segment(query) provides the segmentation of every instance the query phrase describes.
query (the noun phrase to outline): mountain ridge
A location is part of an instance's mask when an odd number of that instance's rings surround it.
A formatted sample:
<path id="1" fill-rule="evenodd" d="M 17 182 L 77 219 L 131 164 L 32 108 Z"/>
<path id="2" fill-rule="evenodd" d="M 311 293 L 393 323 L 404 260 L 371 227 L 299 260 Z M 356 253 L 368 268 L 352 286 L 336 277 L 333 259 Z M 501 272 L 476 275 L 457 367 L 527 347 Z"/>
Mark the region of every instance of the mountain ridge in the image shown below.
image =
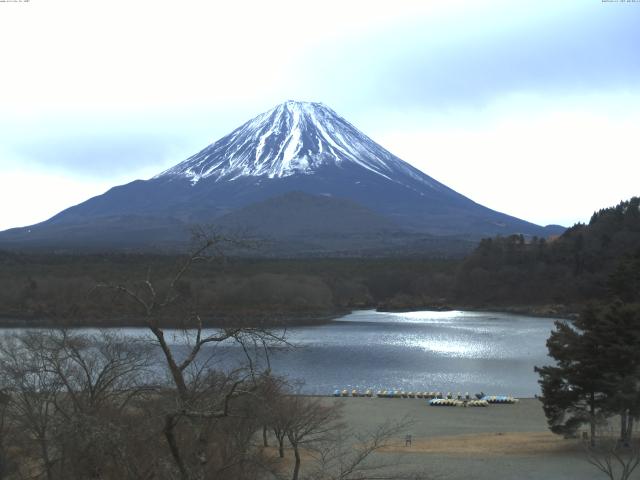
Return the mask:
<path id="1" fill-rule="evenodd" d="M 109 225 L 118 225 L 119 245 L 126 244 L 128 218 L 143 218 L 149 230 L 148 235 L 133 220 L 130 229 L 135 245 L 162 243 L 166 239 L 173 241 L 181 237 L 173 230 L 180 228 L 186 231 L 194 223 L 215 223 L 251 205 L 293 192 L 345 200 L 377 215 L 409 234 L 459 236 L 477 240 L 486 236 L 514 234 L 545 236 L 563 231 L 554 227 L 548 229 L 480 205 L 427 175 L 386 150 L 322 103 L 287 101 L 253 118 L 194 155 L 147 180 L 138 180 L 112 188 L 107 192 L 64 210 L 45 222 L 0 233 L 0 245 L 60 244 L 64 239 L 51 233 L 63 231 L 77 241 L 83 237 L 87 243 L 94 242 L 96 236 L 86 229 L 102 230 L 109 237 Z M 363 234 L 367 232 L 366 223 L 351 215 L 352 233 L 361 227 Z M 332 208 L 336 224 L 347 224 L 340 209 Z"/>
<path id="2" fill-rule="evenodd" d="M 321 166 L 332 162 L 338 165 L 344 162 L 349 161 L 391 180 L 389 174 L 393 172 L 388 162 L 399 163 L 406 172 L 415 179 L 424 182 L 426 176 L 410 165 L 389 153 L 330 108 L 319 102 L 300 102 L 289 100 L 250 120 L 196 154 L 153 177 L 157 179 L 175 176 L 188 177 L 194 185 L 203 178 L 227 179 L 232 181 L 242 176 L 280 178 L 298 174 L 311 174 Z M 442 184 L 426 182 L 430 187 L 437 188 Z"/>

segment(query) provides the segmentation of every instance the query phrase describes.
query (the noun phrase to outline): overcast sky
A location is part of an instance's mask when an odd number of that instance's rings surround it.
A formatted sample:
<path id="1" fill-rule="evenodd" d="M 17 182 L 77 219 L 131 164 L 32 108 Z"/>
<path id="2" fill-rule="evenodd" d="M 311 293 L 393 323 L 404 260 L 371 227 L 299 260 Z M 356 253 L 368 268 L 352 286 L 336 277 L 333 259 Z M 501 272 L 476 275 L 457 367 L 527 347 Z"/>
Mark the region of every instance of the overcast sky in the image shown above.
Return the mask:
<path id="1" fill-rule="evenodd" d="M 601 0 L 465 1 L 326 1 L 320 2 L 157 0 L 26 0 L 0 3 L 0 229 L 35 223 L 118 184 L 148 178 L 207 146 L 245 121 L 287 99 L 322 101 L 393 153 L 466 196 L 489 207 L 539 224 L 587 222 L 593 211 L 640 193 L 640 3 Z"/>

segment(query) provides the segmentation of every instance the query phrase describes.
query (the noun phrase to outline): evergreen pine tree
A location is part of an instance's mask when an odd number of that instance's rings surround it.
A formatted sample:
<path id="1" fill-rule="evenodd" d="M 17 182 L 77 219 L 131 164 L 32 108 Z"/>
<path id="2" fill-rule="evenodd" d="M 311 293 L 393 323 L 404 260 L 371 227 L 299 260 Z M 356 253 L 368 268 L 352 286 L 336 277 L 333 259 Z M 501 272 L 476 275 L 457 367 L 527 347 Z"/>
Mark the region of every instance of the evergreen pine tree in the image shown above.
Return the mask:
<path id="1" fill-rule="evenodd" d="M 614 415 L 620 415 L 620 439 L 626 445 L 631 439 L 634 419 L 640 417 L 640 309 L 635 305 L 617 302 L 602 310 L 588 308 L 571 324 L 564 322 L 556 322 L 556 327 L 547 342 L 549 353 L 557 362 L 556 366 L 535 367 L 540 376 L 543 406 L 551 431 L 571 437 L 584 424 L 590 424 L 592 447 L 595 443 L 596 426 L 598 422 Z"/>
<path id="2" fill-rule="evenodd" d="M 535 371 L 539 373 L 542 393 L 541 400 L 551 431 L 568 437 L 575 435 L 577 430 L 584 424 L 589 424 L 591 433 L 591 443 L 595 443 L 596 426 L 602 415 L 604 385 L 602 380 L 600 363 L 603 346 L 596 337 L 593 331 L 595 316 L 589 309 L 574 325 L 561 321 L 555 322 L 555 328 L 547 342 L 550 356 L 556 360 L 556 366 L 535 367 Z"/>
<path id="3" fill-rule="evenodd" d="M 603 367 L 602 377 L 605 396 L 604 409 L 609 415 L 620 415 L 620 440 L 626 446 L 630 445 L 634 419 L 640 417 L 640 309 L 635 305 L 616 302 L 608 307 L 599 317 L 599 326 L 601 343 L 606 347 L 601 360 Z"/>

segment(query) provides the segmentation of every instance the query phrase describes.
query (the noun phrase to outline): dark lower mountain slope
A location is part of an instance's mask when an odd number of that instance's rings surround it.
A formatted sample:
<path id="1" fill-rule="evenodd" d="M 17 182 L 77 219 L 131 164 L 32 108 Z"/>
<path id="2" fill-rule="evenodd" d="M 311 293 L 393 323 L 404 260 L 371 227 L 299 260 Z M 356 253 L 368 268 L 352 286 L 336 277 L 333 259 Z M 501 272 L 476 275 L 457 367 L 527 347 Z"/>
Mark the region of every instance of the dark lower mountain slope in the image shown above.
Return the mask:
<path id="1" fill-rule="evenodd" d="M 351 201 L 327 196 L 311 195 L 301 192 L 292 192 L 248 205 L 218 219 L 216 224 L 228 230 L 246 231 L 263 237 L 276 239 L 289 237 L 327 235 L 370 235 L 398 232 L 398 227 L 387 218 Z"/>
<path id="2" fill-rule="evenodd" d="M 475 244 L 467 238 L 429 235 L 404 231 L 387 218 L 352 201 L 323 195 L 312 195 L 300 192 L 292 192 L 250 204 L 216 219 L 214 226 L 217 230 L 237 238 L 249 240 L 250 248 L 240 250 L 251 256 L 273 255 L 287 257 L 330 255 L 348 256 L 359 255 L 375 256 L 415 254 L 459 257 L 470 251 Z M 43 228 L 39 225 L 27 228 L 10 230 L 3 233 L 4 241 L 0 244 L 3 248 L 50 251 L 52 243 L 57 251 L 97 252 L 114 250 L 139 252 L 144 251 L 169 252 L 183 249 L 189 242 L 193 224 L 176 218 L 146 215 L 97 216 L 98 221 L 57 221 Z"/>

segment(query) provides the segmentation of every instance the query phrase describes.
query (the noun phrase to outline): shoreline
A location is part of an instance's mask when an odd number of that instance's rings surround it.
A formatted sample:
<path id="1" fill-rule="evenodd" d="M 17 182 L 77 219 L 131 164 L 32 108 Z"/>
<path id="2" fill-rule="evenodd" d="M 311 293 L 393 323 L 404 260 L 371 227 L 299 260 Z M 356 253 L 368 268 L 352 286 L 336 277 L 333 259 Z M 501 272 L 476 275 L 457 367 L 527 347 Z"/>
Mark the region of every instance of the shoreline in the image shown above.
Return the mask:
<path id="1" fill-rule="evenodd" d="M 491 313 L 512 314 L 551 319 L 559 318 L 564 319 L 575 319 L 579 315 L 577 306 L 570 306 L 557 304 L 545 305 L 515 305 L 507 306 L 503 305 L 497 306 L 456 304 L 448 304 L 446 305 L 429 305 L 405 307 L 398 307 L 396 308 L 383 305 L 375 308 L 376 312 L 387 313 L 402 313 L 420 311 L 442 312 L 463 311 L 469 312 L 473 311 Z"/>
<path id="2" fill-rule="evenodd" d="M 297 312 L 258 314 L 254 312 L 240 312 L 205 318 L 203 322 L 203 328 L 246 327 L 279 328 L 317 326 L 326 325 L 341 317 L 356 312 L 369 310 L 382 313 L 399 313 L 425 311 L 436 312 L 451 312 L 455 311 L 511 314 L 550 319 L 574 319 L 578 316 L 577 309 L 562 305 L 522 306 L 497 306 L 457 305 L 428 305 L 403 308 L 390 308 L 380 305 L 369 308 L 347 309 L 321 313 Z M 57 319 L 32 315 L 0 314 L 0 328 L 64 328 L 69 329 L 92 328 L 144 328 L 148 325 L 142 318 L 119 318 L 107 321 L 96 319 L 81 321 L 74 319 Z M 182 328 L 182 323 L 175 321 L 167 320 L 161 323 L 163 328 L 174 329 Z M 243 321 L 237 321 L 241 317 Z"/>
<path id="3" fill-rule="evenodd" d="M 353 310 L 341 310 L 333 312 L 313 313 L 305 312 L 273 314 L 265 315 L 251 312 L 222 315 L 203 319 L 203 328 L 247 327 L 260 328 L 282 328 L 324 325 L 330 323 L 336 319 L 353 312 Z M 143 318 L 136 317 L 128 318 L 119 317 L 113 320 L 105 321 L 101 319 L 90 319 L 86 321 L 80 321 L 76 319 L 57 319 L 49 317 L 40 317 L 33 315 L 16 315 L 0 314 L 0 328 L 61 328 L 70 329 L 93 328 L 144 328 L 148 326 Z M 162 328 L 173 329 L 179 329 L 184 326 L 181 322 L 163 319 L 160 323 Z M 240 317 L 243 321 L 237 321 Z"/>

